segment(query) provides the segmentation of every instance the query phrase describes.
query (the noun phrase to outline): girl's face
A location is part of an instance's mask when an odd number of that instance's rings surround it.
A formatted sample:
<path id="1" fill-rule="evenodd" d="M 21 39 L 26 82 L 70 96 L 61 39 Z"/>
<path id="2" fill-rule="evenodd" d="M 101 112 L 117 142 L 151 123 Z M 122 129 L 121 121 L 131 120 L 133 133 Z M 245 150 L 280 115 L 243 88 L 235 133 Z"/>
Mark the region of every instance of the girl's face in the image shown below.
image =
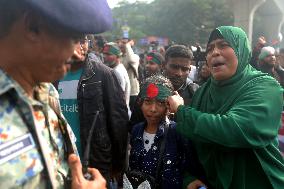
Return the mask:
<path id="1" fill-rule="evenodd" d="M 142 104 L 141 109 L 145 118 L 146 119 L 148 124 L 155 124 L 158 126 L 161 120 L 165 118 L 167 111 L 167 105 L 166 101 L 162 101 L 155 99 L 145 98 Z"/>

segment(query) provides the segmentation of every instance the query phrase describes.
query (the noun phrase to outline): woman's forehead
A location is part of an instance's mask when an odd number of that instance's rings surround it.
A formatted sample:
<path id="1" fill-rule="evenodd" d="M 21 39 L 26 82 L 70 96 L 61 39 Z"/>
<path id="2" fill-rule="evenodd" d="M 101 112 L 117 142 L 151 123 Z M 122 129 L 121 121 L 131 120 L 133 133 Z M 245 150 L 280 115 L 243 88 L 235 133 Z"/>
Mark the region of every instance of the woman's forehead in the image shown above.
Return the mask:
<path id="1" fill-rule="evenodd" d="M 210 46 L 208 45 L 213 45 L 217 43 L 221 43 L 225 42 L 228 43 L 225 39 L 221 38 L 218 38 L 213 40 L 207 45 Z"/>

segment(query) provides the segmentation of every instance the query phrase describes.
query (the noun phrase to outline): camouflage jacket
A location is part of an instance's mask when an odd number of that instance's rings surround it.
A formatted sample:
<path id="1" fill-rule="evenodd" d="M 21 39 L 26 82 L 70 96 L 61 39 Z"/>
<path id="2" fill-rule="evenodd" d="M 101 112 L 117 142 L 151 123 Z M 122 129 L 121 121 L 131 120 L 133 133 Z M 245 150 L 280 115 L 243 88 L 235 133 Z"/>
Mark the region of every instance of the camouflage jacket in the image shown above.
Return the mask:
<path id="1" fill-rule="evenodd" d="M 69 126 L 61 115 L 59 107 L 58 94 L 56 90 L 51 84 L 45 83 L 41 83 L 34 89 L 35 99 L 29 98 L 18 84 L 0 69 L 0 188 L 26 188 L 30 189 L 37 188 L 63 188 L 63 178 L 67 175 L 68 171 L 65 137 L 68 136 L 72 149 L 76 151 L 74 134 Z"/>

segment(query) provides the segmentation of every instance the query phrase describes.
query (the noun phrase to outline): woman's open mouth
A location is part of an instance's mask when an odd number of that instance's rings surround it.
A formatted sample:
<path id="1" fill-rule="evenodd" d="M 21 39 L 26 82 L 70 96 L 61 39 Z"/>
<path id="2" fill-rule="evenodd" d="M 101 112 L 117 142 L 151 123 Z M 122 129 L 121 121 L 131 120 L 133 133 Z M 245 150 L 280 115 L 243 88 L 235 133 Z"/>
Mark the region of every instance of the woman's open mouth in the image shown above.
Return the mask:
<path id="1" fill-rule="evenodd" d="M 212 64 L 212 68 L 217 68 L 226 64 L 221 62 L 217 62 Z"/>

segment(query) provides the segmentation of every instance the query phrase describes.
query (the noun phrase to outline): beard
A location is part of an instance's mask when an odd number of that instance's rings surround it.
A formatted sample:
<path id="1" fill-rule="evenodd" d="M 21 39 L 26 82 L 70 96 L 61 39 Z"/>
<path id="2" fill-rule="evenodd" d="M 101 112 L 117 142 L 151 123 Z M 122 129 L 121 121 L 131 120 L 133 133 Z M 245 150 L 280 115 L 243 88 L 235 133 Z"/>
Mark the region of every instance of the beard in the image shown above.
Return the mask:
<path id="1" fill-rule="evenodd" d="M 145 72 L 145 76 L 146 78 L 154 75 L 160 74 L 160 73 L 159 69 L 158 71 L 154 71 L 146 70 Z"/>
<path id="2" fill-rule="evenodd" d="M 169 79 L 171 82 L 174 88 L 174 90 L 178 90 L 186 81 L 186 79 L 179 77 L 170 77 Z"/>
<path id="3" fill-rule="evenodd" d="M 262 64 L 258 66 L 264 70 L 270 70 L 276 65 L 270 62 L 265 62 Z"/>
<path id="4" fill-rule="evenodd" d="M 107 66 L 112 68 L 115 67 L 116 63 L 115 61 L 104 61 L 104 64 L 107 65 Z"/>

